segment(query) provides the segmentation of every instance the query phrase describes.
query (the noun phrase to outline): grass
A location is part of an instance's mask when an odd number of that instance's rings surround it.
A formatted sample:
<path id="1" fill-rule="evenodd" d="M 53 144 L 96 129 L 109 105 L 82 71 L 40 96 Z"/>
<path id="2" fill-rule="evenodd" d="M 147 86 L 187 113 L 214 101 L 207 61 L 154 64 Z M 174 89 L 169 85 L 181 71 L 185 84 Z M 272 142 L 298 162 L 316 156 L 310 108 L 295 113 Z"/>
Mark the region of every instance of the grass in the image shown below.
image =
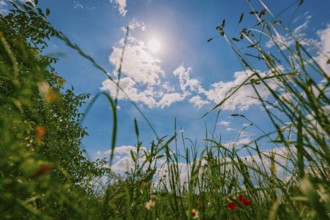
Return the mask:
<path id="1" fill-rule="evenodd" d="M 26 128 L 18 125 L 23 121 L 20 109 L 23 102 L 32 98 L 24 91 L 37 89 L 33 82 L 43 80 L 43 76 L 36 67 L 36 79 L 30 79 L 30 84 L 18 85 L 16 79 L 19 69 L 16 65 L 15 57 L 4 36 L 0 34 L 1 48 L 9 58 L 12 68 L 1 64 L 2 73 L 14 72 L 13 83 L 19 95 L 16 100 L 2 97 L 8 106 L 17 106 L 14 112 L 2 107 L 2 112 L 16 118 L 17 122 L 14 127 L 9 118 L 1 120 L 1 136 L 8 147 L 1 146 L 2 158 L 9 157 L 11 162 L 0 162 L 2 179 L 1 217 L 6 218 L 48 219 L 65 217 L 89 219 L 258 219 L 330 219 L 330 205 L 330 150 L 329 146 L 330 120 L 328 108 L 330 106 L 329 93 L 330 78 L 313 56 L 319 51 L 313 51 L 313 45 L 307 45 L 279 21 L 262 1 L 258 1 L 263 10 L 256 11 L 251 3 L 251 15 L 257 20 L 253 28 L 242 28 L 238 36 L 231 37 L 226 34 L 225 21 L 217 27 L 219 34 L 230 46 L 247 74 L 246 79 L 242 84 L 232 89 L 225 98 L 207 113 L 218 110 L 220 115 L 221 106 L 242 88 L 248 86 L 252 87 L 274 130 L 267 134 L 250 119 L 241 114 L 231 115 L 247 121 L 261 131 L 262 135 L 249 144 L 241 145 L 225 145 L 206 129 L 205 146 L 200 153 L 197 144 L 185 138 L 181 132 L 175 130 L 174 135 L 170 137 L 159 137 L 141 110 L 133 103 L 146 120 L 155 133 L 155 140 L 147 149 L 140 139 L 138 122 L 134 120 L 135 134 L 137 138 L 136 149 L 131 151 L 134 166 L 127 165 L 127 171 L 121 175 L 108 171 L 90 179 L 99 184 L 81 185 L 71 181 L 58 185 L 52 184 L 53 174 L 45 175 L 48 171 L 43 164 L 50 164 L 40 154 L 22 146 Z M 116 108 L 117 98 L 101 92 L 94 98 L 85 111 L 85 115 L 100 95 L 106 95 L 113 114 L 112 152 L 108 161 L 111 165 L 116 145 L 117 124 L 121 121 L 117 119 Z M 118 85 L 120 78 L 116 82 L 105 69 L 62 34 L 56 35 L 89 61 Z M 72 179 L 63 165 L 52 165 L 63 176 Z M 279 33 L 287 35 L 293 44 L 278 40 Z M 270 50 L 261 43 L 265 40 L 272 42 L 276 50 Z M 271 95 L 265 100 L 261 93 L 265 88 Z M 180 142 L 183 153 L 177 150 Z M 243 18 L 243 13 L 238 22 L 240 26 Z M 262 73 L 261 68 L 266 69 L 266 74 Z M 254 68 L 254 63 L 258 63 L 258 68 Z M 107 178 L 104 183 L 104 174 Z"/>
<path id="2" fill-rule="evenodd" d="M 244 146 L 235 146 L 230 148 L 213 139 L 205 138 L 206 146 L 200 155 L 197 155 L 194 145 L 185 148 L 186 152 L 182 156 L 176 152 L 171 152 L 168 142 L 159 146 L 160 150 L 153 155 L 142 155 L 142 165 L 135 159 L 135 168 L 128 172 L 129 197 L 128 202 L 131 206 L 130 211 L 126 211 L 127 217 L 132 218 L 149 200 L 151 195 L 156 194 L 155 206 L 144 214 L 139 211 L 139 217 L 147 216 L 148 212 L 163 219 L 190 219 L 194 217 L 189 214 L 191 210 L 198 210 L 200 219 L 316 219 L 329 219 L 329 175 L 327 167 L 329 167 L 329 115 L 326 109 L 330 102 L 328 95 L 329 77 L 314 59 L 309 48 L 300 43 L 302 39 L 297 39 L 272 13 L 264 3 L 260 1 L 263 8 L 259 13 L 251 6 L 252 13 L 256 18 L 257 27 L 251 28 L 242 28 L 239 38 L 231 38 L 225 34 L 225 21 L 218 27 L 219 33 L 228 43 L 248 74 L 246 79 L 243 83 L 232 90 L 223 101 L 216 105 L 210 112 L 220 108 L 233 94 L 240 92 L 240 88 L 251 85 L 275 130 L 258 138 L 254 142 Z M 157 156 L 164 158 L 165 168 L 157 167 L 167 172 L 159 178 L 155 173 L 144 167 L 147 162 L 156 164 Z M 261 44 L 260 37 L 265 38 L 273 43 L 277 50 L 271 52 Z M 286 33 L 295 44 L 290 45 L 278 40 L 279 33 Z M 252 66 L 255 61 L 263 64 L 268 71 L 266 76 Z M 142 182 L 147 185 L 156 184 L 152 191 L 138 193 L 143 187 L 135 182 Z M 260 87 L 261 84 L 272 96 L 266 100 L 262 98 Z M 239 49 L 237 41 L 245 41 L 250 45 L 243 49 Z M 258 143 L 265 143 L 270 151 L 261 151 Z M 236 196 L 242 194 L 249 203 L 245 203 Z M 249 153 L 245 158 L 239 153 L 245 150 Z M 323 79 L 326 83 L 320 84 L 315 78 Z M 229 204 L 236 203 L 236 208 L 229 209 Z M 239 113 L 232 116 L 246 117 Z M 140 195 L 134 200 L 134 192 Z M 257 126 L 251 120 L 247 119 L 253 126 Z M 186 173 L 186 177 L 182 178 L 181 172 Z M 149 178 L 154 175 L 156 179 Z M 132 157 L 137 158 L 138 154 Z"/>

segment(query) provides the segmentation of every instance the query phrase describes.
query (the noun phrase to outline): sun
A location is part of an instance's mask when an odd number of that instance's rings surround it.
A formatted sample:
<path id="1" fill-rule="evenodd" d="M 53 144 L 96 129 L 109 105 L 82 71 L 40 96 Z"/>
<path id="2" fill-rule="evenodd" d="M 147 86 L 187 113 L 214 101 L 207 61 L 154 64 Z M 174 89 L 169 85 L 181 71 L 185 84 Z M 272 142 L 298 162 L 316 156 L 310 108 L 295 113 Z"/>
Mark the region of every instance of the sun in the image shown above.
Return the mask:
<path id="1" fill-rule="evenodd" d="M 148 45 L 148 49 L 153 53 L 156 53 L 160 51 L 161 47 L 160 41 L 158 39 L 154 38 L 153 38 L 149 41 Z"/>

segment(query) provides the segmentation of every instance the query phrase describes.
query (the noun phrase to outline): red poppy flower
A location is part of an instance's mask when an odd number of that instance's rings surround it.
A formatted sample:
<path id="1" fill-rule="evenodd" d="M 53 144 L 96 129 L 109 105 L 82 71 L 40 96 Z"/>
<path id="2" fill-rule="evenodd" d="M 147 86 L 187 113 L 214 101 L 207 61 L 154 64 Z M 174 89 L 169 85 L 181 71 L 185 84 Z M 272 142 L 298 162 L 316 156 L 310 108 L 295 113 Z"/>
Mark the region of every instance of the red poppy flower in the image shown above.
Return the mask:
<path id="1" fill-rule="evenodd" d="M 243 198 L 239 201 L 241 201 L 242 205 L 249 206 L 251 204 L 249 200 L 245 198 Z"/>
<path id="2" fill-rule="evenodd" d="M 235 210 L 237 206 L 235 202 L 228 202 L 227 208 L 231 210 Z"/>
<path id="3" fill-rule="evenodd" d="M 238 194 L 238 197 L 240 201 L 243 199 L 243 195 L 242 194 Z"/>

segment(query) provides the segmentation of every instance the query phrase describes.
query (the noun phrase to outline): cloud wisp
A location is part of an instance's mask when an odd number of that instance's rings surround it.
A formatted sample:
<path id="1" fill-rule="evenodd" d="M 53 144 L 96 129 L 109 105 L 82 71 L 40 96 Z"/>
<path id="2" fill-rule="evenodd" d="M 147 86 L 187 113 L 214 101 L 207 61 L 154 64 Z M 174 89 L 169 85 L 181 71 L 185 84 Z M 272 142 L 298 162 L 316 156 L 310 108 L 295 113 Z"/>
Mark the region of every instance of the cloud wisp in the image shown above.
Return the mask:
<path id="1" fill-rule="evenodd" d="M 115 4 L 118 9 L 119 13 L 121 16 L 125 16 L 127 12 L 126 7 L 127 5 L 126 0 L 109 0 L 111 4 L 112 3 Z"/>

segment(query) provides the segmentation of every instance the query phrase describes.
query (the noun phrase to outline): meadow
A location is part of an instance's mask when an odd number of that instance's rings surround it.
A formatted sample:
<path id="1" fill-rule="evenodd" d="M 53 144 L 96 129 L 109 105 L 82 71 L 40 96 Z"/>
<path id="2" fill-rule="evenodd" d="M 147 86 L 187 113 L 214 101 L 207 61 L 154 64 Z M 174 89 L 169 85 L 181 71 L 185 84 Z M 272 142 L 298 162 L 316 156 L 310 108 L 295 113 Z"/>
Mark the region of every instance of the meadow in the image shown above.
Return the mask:
<path id="1" fill-rule="evenodd" d="M 109 78 L 113 80 L 106 70 L 62 33 L 56 30 L 47 20 L 50 10 L 43 10 L 28 2 L 24 4 L 11 3 L 13 8 L 7 16 L 0 15 L 0 192 L 0 219 L 243 219 L 330 219 L 330 102 L 329 95 L 330 75 L 314 57 L 321 54 L 327 57 L 326 64 L 330 64 L 329 54 L 310 42 L 291 32 L 261 0 L 262 9 L 255 10 L 251 4 L 251 11 L 243 12 L 237 23 L 248 17 L 255 20 L 255 26 L 242 28 L 236 36 L 227 36 L 225 19 L 216 28 L 220 39 L 226 41 L 248 76 L 240 85 L 232 88 L 223 100 L 206 113 L 216 112 L 221 115 L 221 107 L 245 86 L 252 87 L 274 130 L 266 133 L 243 114 L 239 113 L 233 115 L 260 129 L 263 134 L 247 145 L 225 145 L 211 130 L 206 130 L 203 147 L 198 146 L 193 142 L 185 139 L 177 129 L 169 136 L 157 138 L 148 146 L 140 139 L 138 121 L 134 121 L 136 141 L 136 150 L 130 152 L 135 165 L 124 173 L 115 173 L 110 166 L 116 146 L 117 127 L 121 119 L 117 117 L 117 99 L 102 91 L 87 102 L 89 94 L 75 94 L 74 88 L 64 90 L 65 80 L 57 74 L 53 65 L 61 59 L 43 55 L 42 51 L 48 46 L 47 42 L 55 38 L 62 40 Z M 106 96 L 111 109 L 113 125 L 110 157 L 93 162 L 86 156 L 86 151 L 82 146 L 82 138 L 88 133 L 82 124 L 94 102 L 101 96 Z M 271 42 L 275 50 L 270 50 L 261 42 L 261 38 Z M 260 94 L 263 89 L 269 91 L 271 96 L 266 99 Z M 136 104 L 132 102 L 154 130 L 152 124 Z M 177 149 L 182 142 L 184 151 L 179 153 Z M 260 67 L 268 71 L 261 74 Z M 285 34 L 291 41 L 283 40 Z M 78 112 L 83 105 L 85 112 Z M 243 41 L 245 46 L 239 46 Z"/>

